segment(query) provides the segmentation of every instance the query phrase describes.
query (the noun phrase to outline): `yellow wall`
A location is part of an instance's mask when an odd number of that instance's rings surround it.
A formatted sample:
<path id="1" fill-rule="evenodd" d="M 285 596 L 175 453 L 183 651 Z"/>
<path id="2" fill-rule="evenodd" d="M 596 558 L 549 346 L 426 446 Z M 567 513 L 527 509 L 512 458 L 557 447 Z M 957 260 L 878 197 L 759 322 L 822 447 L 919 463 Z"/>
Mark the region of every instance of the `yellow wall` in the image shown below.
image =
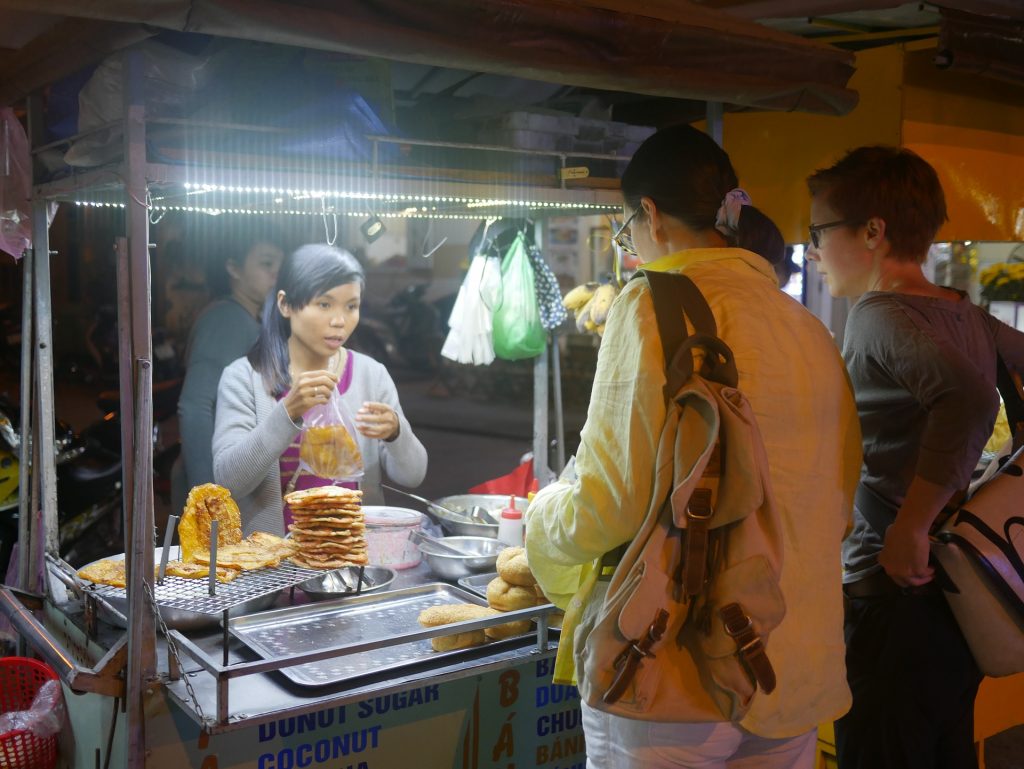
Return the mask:
<path id="1" fill-rule="evenodd" d="M 904 144 L 936 166 L 947 196 L 950 221 L 939 234 L 939 240 L 1024 240 L 1024 89 L 979 76 L 937 70 L 931 62 L 934 50 L 908 51 L 901 45 L 863 51 L 857 55 L 857 71 L 849 85 L 860 93 L 860 103 L 848 116 L 832 117 L 794 113 L 729 113 L 724 118 L 723 142 L 739 174 L 742 186 L 750 192 L 755 204 L 776 221 L 788 242 L 805 242 L 809 203 L 804 179 L 816 169 L 832 164 L 847 150 L 866 144 Z"/>
<path id="2" fill-rule="evenodd" d="M 939 71 L 931 63 L 932 50 L 907 53 L 905 63 L 902 136 L 904 145 L 920 154 L 937 168 L 946 194 L 950 220 L 939 234 L 939 240 L 1024 241 L 1024 88 L 977 75 Z"/>
<path id="3" fill-rule="evenodd" d="M 902 50 L 896 47 L 873 49 L 858 56 L 857 70 L 849 85 L 861 95 L 858 105 L 848 116 L 836 117 L 791 113 L 727 113 L 723 125 L 723 145 L 729 153 L 743 186 L 751 195 L 755 205 L 771 217 L 779 226 L 788 242 L 803 242 L 807 240 L 808 200 L 805 178 L 817 169 L 832 164 L 848 149 L 864 144 L 894 144 L 899 142 L 902 65 Z"/>

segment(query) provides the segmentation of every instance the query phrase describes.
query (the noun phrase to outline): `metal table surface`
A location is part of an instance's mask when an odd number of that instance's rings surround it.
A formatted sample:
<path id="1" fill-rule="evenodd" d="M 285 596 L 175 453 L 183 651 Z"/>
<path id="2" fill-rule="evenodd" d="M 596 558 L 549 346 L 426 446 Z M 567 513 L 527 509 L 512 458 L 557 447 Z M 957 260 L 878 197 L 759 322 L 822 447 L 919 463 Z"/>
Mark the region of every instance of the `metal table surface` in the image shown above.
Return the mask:
<path id="1" fill-rule="evenodd" d="M 466 651 L 465 656 L 448 664 L 429 663 L 390 674 L 369 676 L 335 686 L 309 687 L 298 686 L 279 673 L 259 673 L 230 680 L 227 722 L 217 722 L 209 717 L 217 711 L 217 680 L 183 656 L 184 669 L 205 719 L 201 717 L 186 687 L 184 679 L 167 682 L 166 689 L 171 700 L 199 724 L 205 722 L 209 733 L 220 733 L 253 726 L 291 716 L 320 711 L 329 706 L 353 703 L 364 699 L 408 690 L 419 686 L 455 680 L 553 657 L 557 648 L 557 636 L 553 634 L 547 651 L 539 652 L 534 636 L 492 643 Z M 396 578 L 388 589 L 392 590 L 438 581 L 425 564 L 396 572 Z M 188 634 L 189 640 L 210 656 L 219 659 L 223 651 L 223 636 L 219 629 L 204 633 Z M 228 665 L 258 659 L 244 644 L 232 637 L 228 650 Z M 297 588 L 292 595 L 285 592 L 274 606 L 281 607 L 309 602 Z"/>

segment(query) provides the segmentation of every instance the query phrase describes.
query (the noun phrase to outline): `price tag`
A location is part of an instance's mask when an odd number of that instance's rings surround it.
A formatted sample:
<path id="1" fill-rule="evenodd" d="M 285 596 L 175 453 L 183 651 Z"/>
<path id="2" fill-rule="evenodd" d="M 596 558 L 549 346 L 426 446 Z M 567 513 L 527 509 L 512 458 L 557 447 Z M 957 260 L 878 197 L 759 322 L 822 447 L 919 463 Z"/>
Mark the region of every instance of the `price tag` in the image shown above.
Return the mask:
<path id="1" fill-rule="evenodd" d="M 576 179 L 581 179 L 589 177 L 589 167 L 566 167 L 561 169 L 560 173 L 561 179 L 565 180 Z"/>

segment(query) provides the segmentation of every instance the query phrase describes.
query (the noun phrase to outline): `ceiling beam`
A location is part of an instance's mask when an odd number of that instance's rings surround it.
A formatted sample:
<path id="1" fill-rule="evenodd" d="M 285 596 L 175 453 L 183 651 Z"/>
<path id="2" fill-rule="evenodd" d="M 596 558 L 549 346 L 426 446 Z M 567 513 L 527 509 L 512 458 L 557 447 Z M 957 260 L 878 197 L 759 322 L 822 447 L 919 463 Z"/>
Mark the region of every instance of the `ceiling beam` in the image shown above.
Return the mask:
<path id="1" fill-rule="evenodd" d="M 664 19 L 563 0 L 347 0 L 147 0 L 47 0 L 45 11 L 76 16 L 102 16 L 114 21 L 133 21 L 164 28 L 392 59 L 605 90 L 642 93 L 655 96 L 721 101 L 759 108 L 842 114 L 853 108 L 858 97 L 845 86 L 853 72 L 852 55 L 679 0 L 673 4 L 681 21 L 667 23 Z M 0 8 L 36 6 L 36 0 L 0 0 Z"/>

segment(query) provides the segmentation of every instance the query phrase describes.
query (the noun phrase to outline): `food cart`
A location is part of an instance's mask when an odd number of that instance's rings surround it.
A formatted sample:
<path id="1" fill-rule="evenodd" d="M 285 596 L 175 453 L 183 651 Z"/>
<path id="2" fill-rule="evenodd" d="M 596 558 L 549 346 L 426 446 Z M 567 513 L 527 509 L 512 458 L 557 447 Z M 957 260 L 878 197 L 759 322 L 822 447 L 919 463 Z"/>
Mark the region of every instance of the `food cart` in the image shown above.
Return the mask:
<path id="1" fill-rule="evenodd" d="M 481 602 L 467 586 L 436 582 L 422 566 L 406 571 L 385 590 L 312 605 L 295 586 L 309 575 L 281 571 L 245 592 L 220 588 L 211 596 L 199 582 L 184 596 L 171 595 L 153 577 L 156 553 L 152 475 L 152 350 L 149 244 L 150 217 L 164 210 L 215 210 L 233 215 L 488 216 L 602 213 L 620 208 L 613 189 L 567 185 L 590 160 L 617 161 L 616 156 L 515 151 L 553 164 L 545 182 L 519 177 L 469 180 L 388 167 L 387 137 L 371 137 L 373 157 L 357 166 L 307 165 L 274 157 L 210 158 L 191 150 L 174 162 L 152 158 L 139 54 L 124 53 L 121 161 L 54 180 L 36 175 L 33 190 L 33 248 L 24 258 L 21 431 L 32 436 L 33 461 L 21 463 L 21 495 L 18 587 L 0 589 L 0 611 L 10 619 L 25 648 L 45 660 L 63 680 L 71 727 L 62 734 L 61 759 L 72 767 L 368 767 L 582 767 L 585 750 L 575 689 L 549 683 L 557 636 L 550 626 L 550 605 L 462 623 L 463 631 L 528 618 L 534 630 L 525 635 L 453 653 L 422 652 L 426 639 L 451 633 L 450 627 L 424 630 L 408 621 L 409 605 L 442 597 Z M 673 16 L 671 40 L 664 35 L 664 21 L 630 16 L 636 35 L 621 36 L 605 10 L 581 10 L 575 20 L 536 2 L 529 34 L 543 43 L 527 48 L 494 44 L 509 26 L 501 9 L 451 4 L 446 24 L 472 10 L 482 39 L 451 46 L 446 25 L 419 33 L 306 5 L 303 22 L 272 13 L 275 3 L 251 3 L 245 9 L 207 2 L 162 4 L 137 13 L 113 6 L 93 9 L 101 18 L 237 36 L 361 52 L 393 49 L 408 60 L 470 67 L 491 59 L 491 72 L 562 74 L 567 81 L 681 97 L 724 98 L 753 106 L 838 112 L 851 108 L 853 94 L 842 87 L 850 73 L 849 56 L 704 11 L 692 28 Z M 58 559 L 53 441 L 53 368 L 47 207 L 54 202 L 124 208 L 126 232 L 117 244 L 126 589 L 117 594 L 84 588 Z M 594 61 L 591 39 L 576 40 L 583 19 L 613 45 L 632 45 L 619 56 L 624 62 L 662 50 L 676 68 L 609 67 Z M 549 357 L 535 361 L 534 473 L 547 482 Z M 681 64 L 692 40 L 705 43 L 709 31 L 729 42 L 730 60 L 705 63 L 714 85 L 705 84 L 700 70 Z M 332 611 L 360 617 L 370 632 L 352 639 L 310 632 L 330 627 Z M 327 635 L 327 643 L 267 652 L 266 636 L 301 627 L 293 636 Z M 36 152 L 44 148 L 39 97 L 29 96 L 29 132 Z M 120 46 L 145 30 L 130 27 L 95 39 L 96 50 Z M 199 627 L 171 627 L 174 608 L 204 618 Z M 181 129 L 265 133 L 267 127 L 208 125 Z M 53 71 L 28 67 L 22 82 L 42 86 Z M 434 144 L 447 151 L 502 152 L 510 148 Z M 78 16 L 76 4 L 56 3 L 48 11 Z M 256 615 L 237 612 L 269 597 L 269 603 Z M 82 24 L 82 34 L 93 34 L 97 24 Z"/>
<path id="2" fill-rule="evenodd" d="M 619 205 L 614 191 L 570 188 L 558 183 L 567 155 L 537 152 L 553 164 L 550 187 L 452 181 L 394 175 L 378 157 L 387 137 L 373 137 L 373 158 L 357 177 L 350 168 L 264 158 L 234 163 L 207 163 L 191 155 L 180 164 L 152 163 L 147 155 L 147 120 L 132 53 L 125 60 L 124 158 L 117 172 L 96 169 L 34 186 L 35 253 L 47 253 L 46 206 L 52 202 L 124 208 L 127 235 L 117 243 L 124 474 L 127 589 L 86 587 L 54 553 L 56 490 L 52 454 L 35 452 L 39 494 L 22 496 L 20 588 L 0 591 L 0 606 L 28 647 L 50 664 L 65 682 L 70 724 L 61 753 L 72 766 L 256 766 L 267 769 L 315 766 L 569 766 L 583 762 L 583 743 L 575 690 L 549 683 L 557 633 L 549 627 L 550 604 L 464 624 L 467 631 L 518 619 L 531 619 L 535 630 L 527 635 L 456 652 L 432 653 L 428 639 L 451 631 L 419 628 L 414 619 L 421 608 L 443 601 L 487 603 L 480 594 L 435 579 L 425 565 L 401 572 L 386 591 L 363 590 L 348 598 L 313 604 L 295 587 L 311 573 L 286 563 L 207 593 L 206 582 L 191 580 L 185 586 L 156 581 L 152 473 L 152 362 L 149 244 L 150 217 L 163 210 L 223 211 L 230 215 L 346 215 L 466 217 L 613 212 Z M 50 357 L 49 260 L 25 256 L 25 328 L 36 330 L 31 344 L 24 344 L 22 392 L 39 394 L 23 400 L 22 425 L 32 425 L 35 447 L 52 445 L 53 366 Z M 535 360 L 537 457 L 547 457 L 548 357 Z M 22 488 L 30 488 L 27 462 L 22 464 Z M 541 458 L 536 471 L 546 480 L 551 472 Z M 344 634 L 345 628 L 357 622 L 366 632 Z M 314 645 L 288 642 L 315 637 Z M 573 161 L 615 159 L 598 155 Z"/>

